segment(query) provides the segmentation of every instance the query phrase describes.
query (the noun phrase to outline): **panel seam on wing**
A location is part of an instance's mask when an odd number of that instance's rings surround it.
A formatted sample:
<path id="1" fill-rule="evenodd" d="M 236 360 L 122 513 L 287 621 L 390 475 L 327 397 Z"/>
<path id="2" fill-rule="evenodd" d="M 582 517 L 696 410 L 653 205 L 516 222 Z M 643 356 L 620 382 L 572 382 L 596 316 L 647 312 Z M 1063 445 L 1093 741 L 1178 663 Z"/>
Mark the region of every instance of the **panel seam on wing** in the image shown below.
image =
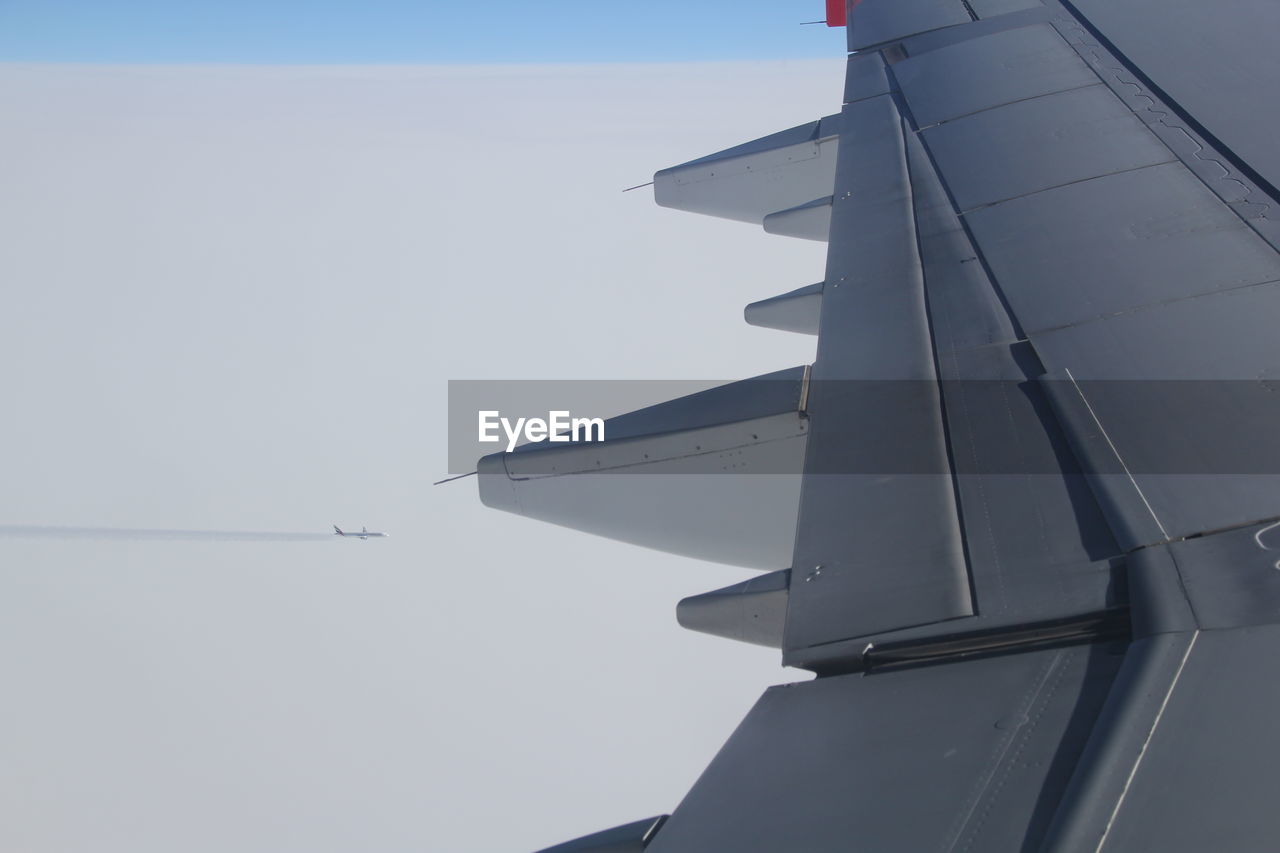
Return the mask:
<path id="1" fill-rule="evenodd" d="M 1192 633 L 1190 641 L 1153 722 L 1105 827 L 1094 853 L 1100 853 L 1105 845 L 1125 799 L 1135 778 L 1139 768 L 1146 754 L 1198 638 L 1201 631 L 1197 630 Z"/>

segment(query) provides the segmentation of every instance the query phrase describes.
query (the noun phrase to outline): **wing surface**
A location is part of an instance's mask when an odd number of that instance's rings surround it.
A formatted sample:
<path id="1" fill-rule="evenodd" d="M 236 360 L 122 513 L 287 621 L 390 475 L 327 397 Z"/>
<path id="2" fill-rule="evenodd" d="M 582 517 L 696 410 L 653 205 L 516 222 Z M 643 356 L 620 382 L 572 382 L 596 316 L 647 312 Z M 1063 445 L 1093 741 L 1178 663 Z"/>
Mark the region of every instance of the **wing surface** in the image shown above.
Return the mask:
<path id="1" fill-rule="evenodd" d="M 1280 814 L 1266 795 L 1280 743 L 1280 682 L 1269 676 L 1280 647 L 1280 152 L 1280 60 L 1271 42 L 1280 28 L 1280 5 L 1262 0 L 854 0 L 846 5 L 850 56 L 841 113 L 657 173 L 654 191 L 659 204 L 762 224 L 767 231 L 829 242 L 825 281 L 751 304 L 747 318 L 761 326 L 819 334 L 799 411 L 807 426 L 790 564 L 769 577 L 686 600 L 681 617 L 691 628 L 780 647 L 784 664 L 814 671 L 817 680 L 768 690 L 672 816 L 644 844 L 653 851 L 900 850 L 1188 851 L 1270 849 L 1280 833 Z"/>

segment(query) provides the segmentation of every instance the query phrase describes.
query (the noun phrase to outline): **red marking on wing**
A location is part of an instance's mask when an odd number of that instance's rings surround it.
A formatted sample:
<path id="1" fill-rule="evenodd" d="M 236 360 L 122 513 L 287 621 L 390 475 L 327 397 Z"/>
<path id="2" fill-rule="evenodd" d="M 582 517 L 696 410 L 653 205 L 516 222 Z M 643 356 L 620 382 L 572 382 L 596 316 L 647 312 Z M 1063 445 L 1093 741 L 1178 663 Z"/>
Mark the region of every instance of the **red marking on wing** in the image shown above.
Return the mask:
<path id="1" fill-rule="evenodd" d="M 826 23 L 828 27 L 839 27 L 846 26 L 846 7 L 845 0 L 826 0 Z M 854 0 L 850 5 L 856 5 L 861 0 Z"/>

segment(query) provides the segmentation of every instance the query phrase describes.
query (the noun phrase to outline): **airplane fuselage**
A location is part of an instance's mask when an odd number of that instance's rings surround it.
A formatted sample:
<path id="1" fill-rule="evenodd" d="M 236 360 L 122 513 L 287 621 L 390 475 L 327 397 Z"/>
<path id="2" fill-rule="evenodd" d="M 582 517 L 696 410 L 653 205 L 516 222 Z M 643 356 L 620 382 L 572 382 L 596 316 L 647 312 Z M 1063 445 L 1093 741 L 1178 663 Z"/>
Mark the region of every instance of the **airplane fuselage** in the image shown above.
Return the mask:
<path id="1" fill-rule="evenodd" d="M 373 532 L 363 529 L 360 531 L 343 531 L 334 524 L 334 535 L 340 536 L 346 538 L 357 538 L 361 539 L 376 538 L 386 538 L 388 534 L 381 532 Z"/>

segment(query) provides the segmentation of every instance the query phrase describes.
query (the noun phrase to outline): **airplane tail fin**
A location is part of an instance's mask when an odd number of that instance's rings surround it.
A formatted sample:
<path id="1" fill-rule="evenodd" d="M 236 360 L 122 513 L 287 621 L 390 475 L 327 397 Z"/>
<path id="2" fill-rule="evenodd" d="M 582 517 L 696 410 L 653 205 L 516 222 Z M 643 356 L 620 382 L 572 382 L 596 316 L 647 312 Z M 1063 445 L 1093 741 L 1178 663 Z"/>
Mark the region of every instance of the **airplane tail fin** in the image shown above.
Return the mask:
<path id="1" fill-rule="evenodd" d="M 333 529 L 334 529 L 336 535 L 345 535 L 337 525 L 333 525 Z"/>

